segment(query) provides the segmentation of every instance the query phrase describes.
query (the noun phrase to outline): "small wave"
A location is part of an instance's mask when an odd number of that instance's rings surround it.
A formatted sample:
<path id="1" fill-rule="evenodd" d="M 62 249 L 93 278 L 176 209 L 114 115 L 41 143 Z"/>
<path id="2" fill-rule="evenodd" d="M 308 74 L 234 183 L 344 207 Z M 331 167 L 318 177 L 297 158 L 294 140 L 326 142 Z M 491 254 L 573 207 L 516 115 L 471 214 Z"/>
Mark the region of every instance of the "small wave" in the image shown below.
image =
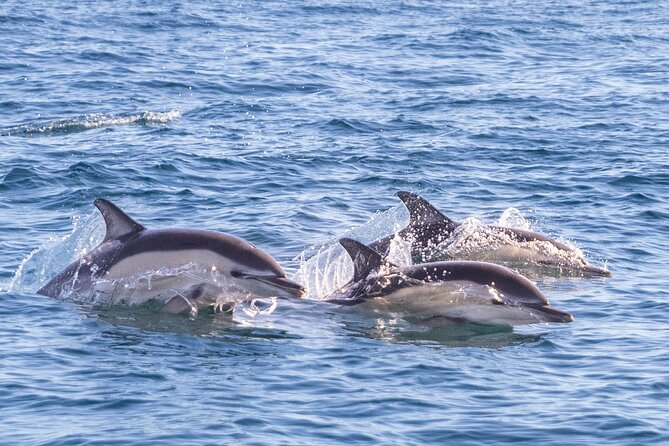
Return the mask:
<path id="1" fill-rule="evenodd" d="M 375 132 L 383 128 L 380 124 L 369 121 L 364 121 L 356 119 L 331 119 L 325 124 L 328 126 L 346 131 L 352 131 L 360 133 L 370 133 Z"/>
<path id="2" fill-rule="evenodd" d="M 340 119 L 338 118 L 329 120 L 326 122 L 319 122 L 318 124 L 329 128 L 346 132 L 353 132 L 362 134 L 369 133 L 373 133 L 387 131 L 436 131 L 438 128 L 428 123 L 419 121 L 414 119 L 408 119 L 401 115 L 393 119 L 384 123 L 371 121 L 366 121 L 355 119 Z"/>
<path id="3" fill-rule="evenodd" d="M 646 174 L 629 174 L 613 179 L 609 182 L 610 185 L 621 186 L 646 185 L 651 185 L 656 186 L 669 184 L 669 175 L 664 173 L 650 173 Z"/>
<path id="4" fill-rule="evenodd" d="M 4 102 L 0 102 L 0 109 L 14 110 L 19 109 L 21 108 L 21 104 L 19 102 L 13 101 L 2 101 Z"/>
<path id="5" fill-rule="evenodd" d="M 67 134 L 105 127 L 111 127 L 129 125 L 155 125 L 164 124 L 177 118 L 181 115 L 180 111 L 173 110 L 168 112 L 155 112 L 147 111 L 135 114 L 109 114 L 103 113 L 82 115 L 70 118 L 37 124 L 29 124 L 4 128 L 0 131 L 0 135 L 5 136 L 28 136 L 58 134 Z"/>

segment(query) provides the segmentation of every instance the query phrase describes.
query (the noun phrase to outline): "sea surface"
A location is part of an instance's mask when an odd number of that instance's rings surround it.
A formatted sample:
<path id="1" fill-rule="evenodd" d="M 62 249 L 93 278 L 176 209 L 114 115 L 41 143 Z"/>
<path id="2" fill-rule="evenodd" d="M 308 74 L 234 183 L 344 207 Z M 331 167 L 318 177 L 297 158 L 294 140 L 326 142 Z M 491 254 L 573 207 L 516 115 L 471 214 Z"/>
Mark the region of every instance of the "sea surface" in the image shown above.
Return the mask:
<path id="1" fill-rule="evenodd" d="M 169 1 L 3 1 L 0 5 L 0 445 L 396 444 L 669 444 L 669 14 L 669 3 L 662 1 L 329 1 L 253 2 Z M 352 235 L 366 242 L 401 228 L 407 214 L 394 194 L 401 189 L 419 193 L 452 218 L 496 222 L 509 217 L 580 249 L 591 263 L 609 268 L 612 278 L 552 276 L 534 278 L 554 306 L 575 315 L 574 323 L 534 325 L 505 330 L 466 326 L 417 328 L 396 315 L 343 309 L 319 300 L 320 291 L 346 280 L 344 267 L 336 278 L 309 259 L 326 259 L 339 236 Z M 310 285 L 310 300 L 281 300 L 273 313 L 238 307 L 232 316 L 167 317 L 149 308 L 85 304 L 35 295 L 37 288 L 101 239 L 105 228 L 92 203 L 98 196 L 111 200 L 149 228 L 190 227 L 224 231 L 247 239 L 276 257 L 290 275 Z"/>

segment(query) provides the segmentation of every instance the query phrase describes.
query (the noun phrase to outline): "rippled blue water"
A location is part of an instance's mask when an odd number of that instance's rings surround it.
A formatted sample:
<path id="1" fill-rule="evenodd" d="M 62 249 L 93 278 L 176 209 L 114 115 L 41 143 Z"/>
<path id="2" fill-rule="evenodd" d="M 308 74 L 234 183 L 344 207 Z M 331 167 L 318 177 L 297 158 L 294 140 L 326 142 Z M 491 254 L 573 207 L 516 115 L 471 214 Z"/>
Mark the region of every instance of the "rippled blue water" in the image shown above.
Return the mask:
<path id="1" fill-rule="evenodd" d="M 665 1 L 470 2 L 256 2 L 229 4 L 202 1 L 24 2 L 9 0 L 0 5 L 0 289 L 0 442 L 4 444 L 369 444 L 466 443 L 620 444 L 669 442 L 669 292 L 667 288 L 669 253 L 669 9 Z M 235 233 L 266 249 L 294 274 L 299 253 L 367 222 L 376 211 L 397 207 L 395 190 L 418 191 L 455 219 L 473 216 L 492 222 L 507 208 L 517 208 L 538 229 L 579 246 L 593 263 L 606 263 L 614 274 L 611 279 L 551 278 L 537 281 L 554 305 L 576 315 L 573 324 L 525 327 L 509 332 L 461 329 L 407 330 L 390 316 L 374 318 L 314 301 L 282 302 L 272 315 L 165 320 L 145 309 L 92 308 L 34 295 L 41 277 L 52 275 L 103 231 L 91 205 L 96 196 L 113 200 L 149 227 L 203 227 Z M 51 253 L 49 260 L 30 253 Z"/>

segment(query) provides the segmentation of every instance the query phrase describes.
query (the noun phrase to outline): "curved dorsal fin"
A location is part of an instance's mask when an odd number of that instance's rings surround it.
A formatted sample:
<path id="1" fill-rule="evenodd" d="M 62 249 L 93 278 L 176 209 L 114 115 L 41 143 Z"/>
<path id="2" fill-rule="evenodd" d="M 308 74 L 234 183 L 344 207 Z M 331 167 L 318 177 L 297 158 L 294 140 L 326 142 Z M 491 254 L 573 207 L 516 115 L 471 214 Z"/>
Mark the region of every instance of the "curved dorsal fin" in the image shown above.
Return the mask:
<path id="1" fill-rule="evenodd" d="M 457 226 L 457 223 L 447 217 L 443 214 L 430 203 L 418 195 L 407 191 L 397 191 L 396 196 L 400 198 L 408 210 L 410 217 L 409 227 L 421 227 L 440 223 L 446 225 L 450 228 Z"/>
<path id="2" fill-rule="evenodd" d="M 146 229 L 125 213 L 114 204 L 107 200 L 99 198 L 93 202 L 103 216 L 106 226 L 106 234 L 103 243 L 109 240 L 127 237 L 137 234 Z"/>
<path id="3" fill-rule="evenodd" d="M 353 261 L 354 267 L 354 282 L 357 282 L 365 278 L 373 271 L 378 269 L 383 265 L 392 265 L 378 253 L 367 246 L 355 240 L 348 238 L 343 238 L 339 240 L 339 242 L 347 252 Z"/>

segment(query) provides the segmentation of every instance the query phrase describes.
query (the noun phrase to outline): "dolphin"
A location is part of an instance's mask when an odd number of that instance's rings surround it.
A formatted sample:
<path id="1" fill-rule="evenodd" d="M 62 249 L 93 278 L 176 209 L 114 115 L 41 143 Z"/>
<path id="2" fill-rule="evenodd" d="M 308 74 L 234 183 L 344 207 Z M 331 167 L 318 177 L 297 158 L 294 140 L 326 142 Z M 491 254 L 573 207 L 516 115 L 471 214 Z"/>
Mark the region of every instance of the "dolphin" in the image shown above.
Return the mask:
<path id="1" fill-rule="evenodd" d="M 456 230 L 461 227 L 462 223 L 451 220 L 423 198 L 411 192 L 400 191 L 395 194 L 402 200 L 410 215 L 409 225 L 396 234 L 378 240 L 369 245 L 373 249 L 386 255 L 389 251 L 391 242 L 396 236 L 411 243 L 412 258 L 416 261 L 421 262 L 432 260 L 481 260 L 514 264 L 522 264 L 531 263 L 573 270 L 588 274 L 608 277 L 612 274 L 606 269 L 590 265 L 576 249 L 536 232 L 493 225 L 484 225 L 485 237 L 490 242 L 485 246 L 480 243 L 473 249 L 458 253 L 455 259 L 445 250 L 455 239 Z"/>
<path id="2" fill-rule="evenodd" d="M 353 261 L 354 267 L 353 279 L 325 299 L 329 302 L 342 305 L 358 305 L 424 319 L 438 318 L 482 324 L 511 326 L 544 322 L 568 323 L 574 320 L 571 314 L 553 308 L 539 289 L 528 279 L 503 266 L 490 263 L 470 261 L 442 261 L 403 267 L 396 266 L 368 246 L 349 238 L 343 238 L 339 241 Z"/>
<path id="3" fill-rule="evenodd" d="M 212 307 L 218 310 L 231 310 L 231 302 L 221 303 L 221 294 L 228 294 L 234 291 L 245 298 L 251 295 L 259 297 L 301 297 L 304 293 L 304 287 L 288 279 L 279 264 L 268 254 L 245 240 L 224 233 L 207 230 L 191 229 L 147 229 L 137 222 L 108 200 L 98 199 L 93 203 L 101 213 L 106 226 L 106 233 L 103 241 L 80 259 L 71 264 L 36 292 L 51 297 L 63 297 L 75 293 L 82 295 L 97 293 L 112 295 L 117 294 L 132 296 L 136 303 L 139 292 L 141 302 L 152 299 L 165 302 L 164 311 L 171 313 L 180 313 L 187 309 L 193 311 L 203 307 Z M 127 291 L 129 280 L 135 289 Z M 225 287 L 218 285 L 225 281 Z M 136 280 L 141 276 L 146 280 Z"/>

